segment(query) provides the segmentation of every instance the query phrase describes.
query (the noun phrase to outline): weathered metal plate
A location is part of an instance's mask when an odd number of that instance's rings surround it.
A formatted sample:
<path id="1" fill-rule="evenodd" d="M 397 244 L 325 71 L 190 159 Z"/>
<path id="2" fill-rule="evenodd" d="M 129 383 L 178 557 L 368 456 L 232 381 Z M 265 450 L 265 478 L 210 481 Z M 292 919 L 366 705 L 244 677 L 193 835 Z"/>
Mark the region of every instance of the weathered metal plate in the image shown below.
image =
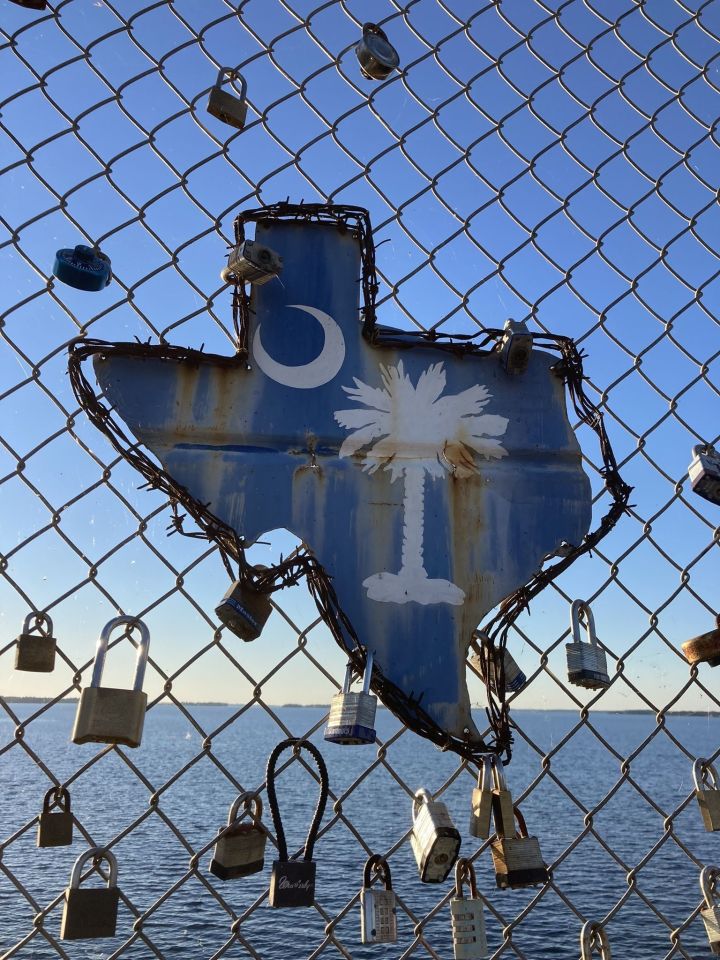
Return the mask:
<path id="1" fill-rule="evenodd" d="M 530 578 L 544 558 L 562 542 L 580 543 L 591 521 L 590 484 L 581 467 L 580 449 L 568 421 L 563 381 L 549 370 L 557 357 L 535 350 L 525 375 L 505 374 L 497 355 L 460 357 L 434 348 L 401 349 L 371 346 L 361 337 L 359 309 L 359 248 L 354 235 L 331 224 L 282 221 L 258 224 L 256 238 L 279 252 L 285 261 L 282 278 L 254 289 L 249 370 L 242 361 L 233 367 L 209 356 L 197 365 L 146 357 L 96 356 L 95 369 L 104 392 L 135 435 L 155 453 L 171 476 L 250 542 L 283 526 L 306 542 L 331 575 L 340 602 L 383 675 L 416 699 L 443 729 L 461 738 L 466 727 L 474 734 L 465 677 L 465 656 L 472 631 L 491 608 Z"/>

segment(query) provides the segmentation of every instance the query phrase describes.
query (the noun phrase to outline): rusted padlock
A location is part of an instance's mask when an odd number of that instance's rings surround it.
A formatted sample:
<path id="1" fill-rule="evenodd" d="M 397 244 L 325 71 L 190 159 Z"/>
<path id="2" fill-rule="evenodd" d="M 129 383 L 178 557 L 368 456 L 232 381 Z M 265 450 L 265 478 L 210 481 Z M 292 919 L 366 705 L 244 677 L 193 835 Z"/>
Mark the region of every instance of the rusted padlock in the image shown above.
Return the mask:
<path id="1" fill-rule="evenodd" d="M 15 660 L 15 669 L 20 671 L 39 672 L 50 672 L 54 671 L 56 648 L 56 641 L 53 635 L 53 625 L 50 616 L 46 613 L 33 611 L 25 618 L 22 631 L 17 640 Z M 32 629 L 37 629 L 40 633 L 32 634 Z"/>
<path id="2" fill-rule="evenodd" d="M 230 808 L 227 825 L 218 838 L 210 865 L 210 871 L 222 880 L 237 879 L 263 870 L 267 832 L 261 821 L 262 813 L 262 803 L 259 796 L 244 792 L 236 798 Z M 241 802 L 245 807 L 245 813 L 250 813 L 251 822 L 241 822 L 244 814 L 239 814 Z"/>
<path id="3" fill-rule="evenodd" d="M 698 663 L 707 662 L 710 667 L 714 667 L 720 665 L 720 614 L 716 619 L 716 628 L 683 643 L 681 647 L 686 658 L 691 665 Z"/>
<path id="4" fill-rule="evenodd" d="M 69 791 L 64 787 L 57 786 L 49 789 L 44 798 L 43 806 L 39 819 L 36 844 L 38 848 L 44 848 L 68 845 L 72 844 L 73 830 L 73 821 Z"/>

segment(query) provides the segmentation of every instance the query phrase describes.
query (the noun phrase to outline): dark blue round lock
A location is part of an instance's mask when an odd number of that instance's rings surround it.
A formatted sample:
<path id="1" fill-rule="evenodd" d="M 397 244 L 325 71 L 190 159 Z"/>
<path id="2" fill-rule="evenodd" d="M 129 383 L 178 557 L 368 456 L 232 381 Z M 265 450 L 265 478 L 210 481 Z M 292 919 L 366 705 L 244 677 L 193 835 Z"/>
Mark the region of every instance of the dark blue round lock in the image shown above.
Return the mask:
<path id="1" fill-rule="evenodd" d="M 57 251 L 53 269 L 53 273 L 60 281 L 78 289 L 89 291 L 99 291 L 109 284 L 111 279 L 111 266 L 110 259 L 104 254 L 86 245 L 78 245 L 73 249 L 62 249 Z"/>

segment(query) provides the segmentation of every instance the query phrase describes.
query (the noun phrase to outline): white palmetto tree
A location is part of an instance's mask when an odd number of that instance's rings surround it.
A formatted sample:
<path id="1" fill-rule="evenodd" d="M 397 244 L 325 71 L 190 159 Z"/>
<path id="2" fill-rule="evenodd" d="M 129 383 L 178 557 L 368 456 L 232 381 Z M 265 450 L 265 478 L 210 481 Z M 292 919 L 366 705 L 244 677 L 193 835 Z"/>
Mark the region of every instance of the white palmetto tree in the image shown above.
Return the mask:
<path id="1" fill-rule="evenodd" d="M 361 406 L 334 412 L 335 419 L 341 426 L 352 431 L 341 444 L 340 457 L 352 457 L 368 446 L 362 460 L 362 468 L 371 475 L 381 467 L 390 472 L 392 482 L 402 477 L 404 484 L 404 516 L 401 565 L 399 573 L 380 572 L 363 581 L 371 598 L 380 601 L 402 603 L 409 602 L 462 604 L 465 594 L 458 586 L 445 579 L 430 579 L 425 569 L 423 556 L 425 475 L 437 479 L 450 472 L 459 480 L 479 473 L 474 454 L 489 459 L 500 459 L 508 454 L 498 440 L 507 430 L 508 418 L 482 412 L 491 398 L 487 387 L 478 384 L 455 395 L 442 396 L 446 383 L 444 364 L 437 363 L 424 370 L 414 386 L 401 361 L 396 366 L 380 367 L 383 387 L 372 387 L 354 377 L 355 387 L 343 387 L 350 398 Z"/>

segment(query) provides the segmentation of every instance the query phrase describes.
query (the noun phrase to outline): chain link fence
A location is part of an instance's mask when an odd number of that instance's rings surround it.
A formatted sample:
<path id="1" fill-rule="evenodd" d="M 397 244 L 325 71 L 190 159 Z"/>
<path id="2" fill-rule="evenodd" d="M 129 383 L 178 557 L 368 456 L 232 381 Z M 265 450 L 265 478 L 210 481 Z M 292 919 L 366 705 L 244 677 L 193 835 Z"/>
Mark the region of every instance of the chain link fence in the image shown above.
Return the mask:
<path id="1" fill-rule="evenodd" d="M 552 868 L 552 883 L 527 893 L 491 892 L 487 843 L 463 850 L 478 866 L 493 956 L 577 957 L 582 923 L 602 923 L 619 957 L 691 957 L 704 941 L 696 876 L 714 857 L 693 800 L 692 762 L 720 753 L 711 713 L 720 706 L 708 668 L 689 670 L 678 644 L 712 627 L 717 606 L 718 512 L 691 492 L 686 472 L 693 446 L 720 439 L 720 266 L 718 262 L 720 4 L 657 0 L 442 2 L 248 0 L 237 7 L 222 0 L 67 0 L 37 12 L 4 1 L 2 9 L 2 289 L 0 293 L 0 480 L 1 746 L 0 946 L 9 956 L 371 957 L 357 946 L 357 898 L 363 861 L 373 851 L 387 855 L 395 874 L 404 941 L 384 955 L 450 957 L 447 888 L 417 888 L 408 847 L 410 797 L 423 778 L 464 822 L 476 771 L 381 716 L 378 749 L 350 753 L 327 747 L 331 794 L 317 853 L 327 880 L 309 920 L 278 912 L 268 921 L 266 881 L 248 879 L 242 898 L 204 868 L 228 805 L 239 791 L 262 789 L 268 743 L 321 731 L 326 712 L 274 706 L 329 698 L 341 682 L 345 664 L 302 586 L 273 594 L 274 612 L 260 642 L 240 645 L 211 616 L 228 580 L 214 545 L 167 534 L 173 518 L 165 498 L 147 489 L 79 410 L 67 378 L 67 343 L 81 334 L 112 341 L 165 342 L 230 353 L 234 342 L 230 291 L 219 279 L 238 210 L 285 200 L 367 206 L 375 234 L 379 319 L 388 326 L 470 333 L 515 318 L 535 331 L 570 335 L 585 352 L 586 390 L 602 410 L 623 476 L 634 487 L 629 513 L 591 556 L 580 559 L 515 622 L 508 644 L 530 681 L 511 703 L 516 752 L 507 775 Z M 141 615 L 151 629 L 147 742 L 182 726 L 183 742 L 151 754 L 113 746 L 92 754 L 66 743 L 68 710 L 91 674 L 94 637 L 117 611 Z M 62 783 L 73 795 L 76 837 L 117 851 L 125 925 L 106 953 L 77 951 L 56 933 L 71 860 L 38 859 L 33 840 L 43 793 Z M 614 682 L 600 695 L 567 685 L 564 663 L 569 603 L 578 596 L 591 602 Z M 51 277 L 55 250 L 82 242 L 100 246 L 112 260 L 113 282 L 98 295 L 78 292 Z M 29 611 L 50 614 L 59 646 L 54 674 L 21 675 L 13 670 L 17 634 Z M 400 53 L 400 68 L 378 85 L 362 78 L 353 50 L 366 20 L 378 22 Z M 221 124 L 204 107 L 222 67 L 238 68 L 247 81 L 248 118 L 242 132 Z M 595 497 L 595 517 L 607 511 L 607 498 L 588 427 L 577 427 Z M 252 550 L 256 563 L 287 554 L 298 544 L 278 530 Z M 107 676 L 123 686 L 133 650 L 116 639 Z M 203 904 L 202 930 L 193 928 L 193 904 Z M 634 711 L 644 718 L 634 735 L 625 720 Z M 578 782 L 578 750 L 592 772 Z M 471 678 L 471 693 L 482 708 L 484 688 Z M 218 713 L 197 700 L 236 704 Z M 631 711 L 619 727 L 607 711 Z M 204 816 L 203 794 L 210 795 L 214 819 Z"/>

